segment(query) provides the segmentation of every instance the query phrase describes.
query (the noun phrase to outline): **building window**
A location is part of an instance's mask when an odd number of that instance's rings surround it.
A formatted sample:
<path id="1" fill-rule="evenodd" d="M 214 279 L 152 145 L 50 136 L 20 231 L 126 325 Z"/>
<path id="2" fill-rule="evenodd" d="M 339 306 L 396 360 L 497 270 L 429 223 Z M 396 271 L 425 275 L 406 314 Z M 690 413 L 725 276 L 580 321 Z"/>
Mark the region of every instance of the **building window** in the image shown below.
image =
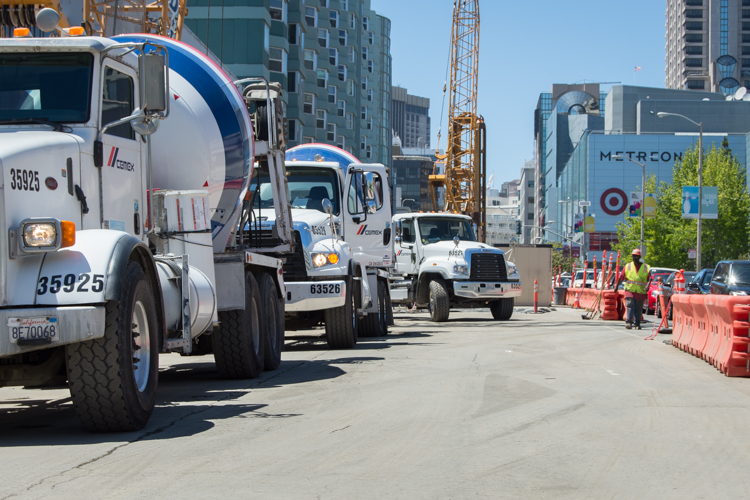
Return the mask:
<path id="1" fill-rule="evenodd" d="M 297 121 L 293 119 L 289 119 L 291 120 L 288 120 L 287 139 L 290 141 L 296 141 L 297 139 L 298 134 L 297 127 L 298 129 Z"/>
<path id="2" fill-rule="evenodd" d="M 529 188 L 533 188 L 534 186 L 534 180 L 532 179 L 533 180 L 529 180 L 527 184 Z"/>
<path id="3" fill-rule="evenodd" d="M 372 102 L 373 100 L 373 91 L 372 89 L 368 89 L 367 92 L 367 98 L 369 102 Z"/>
<path id="4" fill-rule="evenodd" d="M 287 0 L 270 0 L 270 13 L 271 19 L 283 22 L 286 22 L 287 16 Z"/>
<path id="5" fill-rule="evenodd" d="M 750 43 L 750 34 L 742 34 L 742 43 Z"/>
<path id="6" fill-rule="evenodd" d="M 272 47 L 269 51 L 269 70 L 273 72 L 282 73 L 287 73 L 287 54 L 284 49 Z"/>
<path id="7" fill-rule="evenodd" d="M 348 113 L 346 117 L 346 127 L 349 131 L 353 129 L 354 119 L 354 114 L 352 113 Z"/>
<path id="8" fill-rule="evenodd" d="M 750 22 L 742 22 L 742 30 L 745 31 L 750 31 Z"/>
<path id="9" fill-rule="evenodd" d="M 686 9 L 685 13 L 685 17 L 687 18 L 696 19 L 702 19 L 703 15 L 703 10 L 701 9 Z"/>
<path id="10" fill-rule="evenodd" d="M 703 23 L 699 21 L 698 22 L 694 21 L 689 21 L 685 23 L 685 28 L 686 30 L 695 31 L 702 31 L 703 27 Z"/>
<path id="11" fill-rule="evenodd" d="M 750 59 L 746 58 L 743 58 L 742 61 L 742 67 L 745 68 L 750 68 Z"/>
<path id="12" fill-rule="evenodd" d="M 296 71 L 289 71 L 287 74 L 287 91 L 290 93 L 297 93 L 299 86 L 299 73 Z"/>
<path id="13" fill-rule="evenodd" d="M 367 17 L 363 17 L 363 30 L 365 31 L 369 31 L 369 18 Z"/>
<path id="14" fill-rule="evenodd" d="M 317 72 L 317 86 L 320 88 L 327 88 L 328 84 L 328 71 L 324 69 L 318 69 Z"/>
<path id="15" fill-rule="evenodd" d="M 535 203 L 534 202 L 534 197 L 532 196 L 533 197 L 528 197 L 527 202 L 531 204 Z"/>
<path id="16" fill-rule="evenodd" d="M 742 18 L 746 19 L 749 18 L 750 18 L 750 10 L 743 9 L 742 12 Z"/>
<path id="17" fill-rule="evenodd" d="M 533 213 L 529 213 L 528 215 L 527 213 L 527 220 L 533 221 L 534 220 L 534 216 Z"/>
<path id="18" fill-rule="evenodd" d="M 317 9 L 310 7 L 305 7 L 305 18 L 306 22 L 309 27 L 317 27 L 318 13 Z"/>
<path id="19" fill-rule="evenodd" d="M 368 86 L 368 77 L 364 76 L 362 80 L 362 90 L 367 90 Z"/>
<path id="20" fill-rule="evenodd" d="M 691 55 L 702 55 L 702 46 L 686 46 L 685 49 L 685 53 Z"/>
<path id="21" fill-rule="evenodd" d="M 292 45 L 298 45 L 304 47 L 304 34 L 301 29 L 301 25 L 294 23 L 289 25 L 288 42 Z"/>
<path id="22" fill-rule="evenodd" d="M 267 52 L 268 51 L 270 46 L 270 27 L 266 24 L 264 24 L 264 48 Z"/>
<path id="23" fill-rule="evenodd" d="M 346 106 L 346 102 L 343 100 L 338 100 L 337 105 L 337 116 L 342 117 L 346 116 L 345 115 Z"/>
<path id="24" fill-rule="evenodd" d="M 347 150 L 350 154 L 354 156 L 356 154 L 354 148 L 355 147 L 349 146 L 347 149 Z"/>
<path id="25" fill-rule="evenodd" d="M 332 104 L 335 104 L 337 100 L 337 87 L 333 85 L 332 85 L 328 87 L 328 102 Z"/>
<path id="26" fill-rule="evenodd" d="M 688 43 L 702 43 L 703 39 L 702 34 L 696 34 L 692 33 L 690 34 L 686 34 L 685 37 L 685 42 Z"/>
<path id="27" fill-rule="evenodd" d="M 355 95 L 354 92 L 355 85 L 353 80 L 347 80 L 347 95 L 350 96 L 350 97 Z"/>
<path id="28" fill-rule="evenodd" d="M 704 90 L 705 88 L 705 81 L 703 80 L 687 80 L 687 89 L 690 90 Z"/>
<path id="29" fill-rule="evenodd" d="M 327 48 L 329 44 L 329 31 L 325 29 L 319 29 L 318 32 L 318 40 L 320 47 Z"/>
<path id="30" fill-rule="evenodd" d="M 305 61 L 304 62 L 304 67 L 309 70 L 313 71 L 317 71 L 317 52 L 307 49 L 304 54 Z"/>
<path id="31" fill-rule="evenodd" d="M 374 42 L 374 33 L 372 32 L 368 32 L 368 40 L 370 45 L 372 45 Z"/>
<path id="32" fill-rule="evenodd" d="M 356 29 L 356 15 L 353 13 L 349 13 L 349 29 Z"/>
<path id="33" fill-rule="evenodd" d="M 321 7 L 328 8 L 328 0 L 319 0 L 320 2 Z"/>
<path id="34" fill-rule="evenodd" d="M 327 121 L 327 114 L 326 110 L 318 109 L 320 110 L 316 110 L 316 128 L 321 129 L 325 130 L 326 129 Z"/>
<path id="35" fill-rule="evenodd" d="M 340 9 L 343 10 L 348 10 L 348 0 L 340 0 Z"/>
<path id="36" fill-rule="evenodd" d="M 314 137 L 305 136 L 304 138 L 303 136 L 303 143 L 315 143 L 316 141 Z"/>
<path id="37" fill-rule="evenodd" d="M 686 0 L 686 5 L 689 6 L 702 6 L 703 4 L 703 0 Z"/>
<path id="38" fill-rule="evenodd" d="M 365 136 L 363 136 L 361 140 L 360 147 L 361 151 L 365 151 L 367 144 L 367 137 Z"/>
<path id="39" fill-rule="evenodd" d="M 327 124 L 327 140 L 331 142 L 331 143 L 335 142 L 336 138 L 336 125 L 332 123 L 328 123 L 330 124 Z"/>
<path id="40" fill-rule="evenodd" d="M 362 106 L 361 109 L 361 118 L 362 120 L 366 120 L 368 112 L 366 106 Z"/>
<path id="41" fill-rule="evenodd" d="M 685 66 L 688 67 L 702 67 L 703 65 L 703 60 L 699 58 L 687 58 L 685 61 Z"/>
<path id="42" fill-rule="evenodd" d="M 348 48 L 347 46 L 348 60 L 350 62 L 356 62 L 356 52 L 354 47 L 353 46 L 349 46 Z"/>
<path id="43" fill-rule="evenodd" d="M 330 24 L 332 28 L 337 28 L 338 24 L 338 12 L 334 10 L 330 10 Z"/>
<path id="44" fill-rule="evenodd" d="M 369 73 L 373 73 L 374 67 L 373 61 L 372 60 L 368 60 L 367 62 L 368 66 L 368 71 Z"/>
<path id="45" fill-rule="evenodd" d="M 338 65 L 338 78 L 341 82 L 346 81 L 347 73 L 347 67 L 344 65 Z"/>
<path id="46" fill-rule="evenodd" d="M 371 159 L 372 157 L 372 146 L 369 146 L 369 144 L 366 148 L 366 157 L 367 159 Z"/>
<path id="47" fill-rule="evenodd" d="M 368 130 L 372 130 L 373 128 L 373 118 L 371 117 L 370 116 L 367 120 L 367 128 Z"/>
<path id="48" fill-rule="evenodd" d="M 362 46 L 362 58 L 363 60 L 367 60 L 369 55 L 369 51 L 368 47 L 364 46 L 363 48 Z"/>
<path id="49" fill-rule="evenodd" d="M 742 55 L 750 55 L 750 47 L 746 46 L 743 46 L 742 49 Z"/>
<path id="50" fill-rule="evenodd" d="M 342 47 L 347 45 L 348 39 L 347 31 L 342 29 L 343 30 L 339 30 L 339 43 Z"/>
<path id="51" fill-rule="evenodd" d="M 337 66 L 338 64 L 338 50 L 333 48 L 329 49 L 329 63 L 333 66 Z"/>
<path id="52" fill-rule="evenodd" d="M 340 134 L 337 138 L 336 146 L 341 149 L 343 150 L 347 149 L 345 147 L 345 136 L 341 135 Z"/>
<path id="53" fill-rule="evenodd" d="M 303 112 L 307 114 L 313 114 L 315 109 L 315 94 L 304 93 L 304 99 Z"/>

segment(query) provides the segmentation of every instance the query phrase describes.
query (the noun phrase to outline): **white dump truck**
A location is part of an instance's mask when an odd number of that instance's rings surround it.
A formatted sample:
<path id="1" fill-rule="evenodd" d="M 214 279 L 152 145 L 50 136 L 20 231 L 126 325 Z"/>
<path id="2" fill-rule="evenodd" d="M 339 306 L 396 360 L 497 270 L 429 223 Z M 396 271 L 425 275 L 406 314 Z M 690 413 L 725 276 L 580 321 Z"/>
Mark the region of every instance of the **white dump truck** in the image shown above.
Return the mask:
<path id="1" fill-rule="evenodd" d="M 402 213 L 394 216 L 395 244 L 396 253 L 395 266 L 391 274 L 391 300 L 395 303 L 429 309 L 432 321 L 443 322 L 448 320 L 451 308 L 489 308 L 495 320 L 508 320 L 513 315 L 514 299 L 522 294 L 521 278 L 515 265 L 506 261 L 504 251 L 476 241 L 471 218 L 467 216 L 445 213 Z"/>
<path id="2" fill-rule="evenodd" d="M 332 348 L 352 348 L 359 337 L 373 337 L 386 335 L 388 326 L 392 321 L 388 284 L 388 270 L 393 266 L 393 246 L 391 226 L 391 199 L 387 168 L 381 164 L 363 164 L 355 157 L 337 147 L 321 144 L 305 144 L 286 150 L 286 172 L 297 246 L 293 256 L 278 256 L 283 259 L 284 279 L 287 292 L 286 301 L 287 330 L 310 328 L 324 323 L 328 345 Z M 276 203 L 268 178 L 259 178 L 253 189 L 255 217 L 266 232 L 271 234 L 275 227 L 274 210 Z"/>
<path id="3" fill-rule="evenodd" d="M 249 251 L 244 241 L 252 235 L 238 229 L 248 217 L 247 197 L 254 166 L 254 131 L 248 107 L 255 98 L 254 115 L 266 117 L 265 141 L 258 151 L 274 169 L 279 160 L 273 140 L 279 120 L 269 119 L 270 97 L 245 94 L 210 60 L 187 45 L 160 36 L 130 35 L 111 38 L 92 37 L 18 38 L 0 40 L 0 235 L 0 326 L 0 385 L 40 386 L 67 377 L 75 409 L 84 426 L 93 431 L 128 431 L 144 427 L 155 405 L 159 352 L 213 353 L 219 373 L 225 378 L 251 378 L 278 366 L 283 345 L 285 290 L 280 259 Z M 294 250 L 291 226 L 281 205 L 275 234 L 278 252 Z M 270 172 L 274 183 L 284 173 Z"/>

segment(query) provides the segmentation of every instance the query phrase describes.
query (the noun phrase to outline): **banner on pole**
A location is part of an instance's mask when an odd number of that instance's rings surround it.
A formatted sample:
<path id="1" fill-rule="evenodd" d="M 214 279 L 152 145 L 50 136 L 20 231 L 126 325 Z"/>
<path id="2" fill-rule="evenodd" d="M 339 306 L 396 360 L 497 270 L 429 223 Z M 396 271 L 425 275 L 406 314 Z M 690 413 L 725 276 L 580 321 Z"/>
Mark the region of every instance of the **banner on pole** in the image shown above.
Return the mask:
<path id="1" fill-rule="evenodd" d="M 698 198 L 699 188 L 696 186 L 683 186 L 682 203 L 683 208 L 682 219 L 698 219 Z M 718 219 L 718 187 L 704 186 L 702 188 L 703 193 L 702 208 L 702 219 Z"/>

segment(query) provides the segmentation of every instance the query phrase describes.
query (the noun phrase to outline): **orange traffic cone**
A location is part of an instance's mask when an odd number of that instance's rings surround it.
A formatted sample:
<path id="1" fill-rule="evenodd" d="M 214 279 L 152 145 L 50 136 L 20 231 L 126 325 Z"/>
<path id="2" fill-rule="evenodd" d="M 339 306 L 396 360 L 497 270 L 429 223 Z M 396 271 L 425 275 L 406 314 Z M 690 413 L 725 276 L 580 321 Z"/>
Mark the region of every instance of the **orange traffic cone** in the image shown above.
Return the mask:
<path id="1" fill-rule="evenodd" d="M 574 305 L 574 309 L 580 309 L 580 291 L 579 289 L 576 293 L 576 295 Z"/>

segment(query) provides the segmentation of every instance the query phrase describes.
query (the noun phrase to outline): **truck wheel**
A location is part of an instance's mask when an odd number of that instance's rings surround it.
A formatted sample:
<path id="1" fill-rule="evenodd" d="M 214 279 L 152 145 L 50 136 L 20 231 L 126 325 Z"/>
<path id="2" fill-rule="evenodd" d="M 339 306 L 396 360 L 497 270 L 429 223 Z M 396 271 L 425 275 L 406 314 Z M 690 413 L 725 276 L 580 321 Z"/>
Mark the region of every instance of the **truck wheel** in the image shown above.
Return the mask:
<path id="1" fill-rule="evenodd" d="M 263 307 L 263 313 L 261 314 L 263 330 L 266 338 L 265 342 L 264 369 L 268 371 L 277 369 L 281 362 L 281 354 L 284 342 L 284 329 L 278 325 L 279 317 L 279 303 L 277 290 L 274 281 L 268 273 L 261 273 L 258 277 L 258 281 Z"/>
<path id="2" fill-rule="evenodd" d="M 514 302 L 514 298 L 504 298 L 493 302 L 489 305 L 494 319 L 499 320 L 505 321 L 510 319 L 513 313 Z"/>
<path id="3" fill-rule="evenodd" d="M 119 300 L 106 302 L 105 332 L 101 339 L 66 345 L 68 381 L 76 412 L 85 428 L 93 432 L 123 432 L 140 430 L 147 424 L 155 405 L 158 374 L 158 326 L 152 291 L 145 273 L 138 263 L 130 261 L 126 268 Z"/>
<path id="4" fill-rule="evenodd" d="M 212 335 L 214 354 L 217 369 L 222 377 L 228 379 L 249 379 L 258 377 L 264 369 L 265 343 L 260 315 L 263 309 L 258 285 L 251 272 L 247 272 L 245 287 L 245 310 L 219 311 L 220 326 Z"/>
<path id="5" fill-rule="evenodd" d="M 347 291 L 345 304 L 339 308 L 326 309 L 324 313 L 324 318 L 328 345 L 332 349 L 337 349 L 352 348 L 356 343 L 358 333 L 357 328 L 357 318 L 354 297 L 353 279 L 349 276 L 346 280 Z"/>
<path id="6" fill-rule="evenodd" d="M 362 321 L 362 329 L 359 333 L 361 337 L 381 337 L 387 335 L 387 296 L 385 283 L 380 278 L 377 282 L 377 312 L 367 314 Z"/>
<path id="7" fill-rule="evenodd" d="M 448 320 L 450 309 L 449 297 L 444 283 L 440 280 L 432 280 L 429 285 L 429 308 L 431 320 L 434 322 L 444 322 Z"/>

